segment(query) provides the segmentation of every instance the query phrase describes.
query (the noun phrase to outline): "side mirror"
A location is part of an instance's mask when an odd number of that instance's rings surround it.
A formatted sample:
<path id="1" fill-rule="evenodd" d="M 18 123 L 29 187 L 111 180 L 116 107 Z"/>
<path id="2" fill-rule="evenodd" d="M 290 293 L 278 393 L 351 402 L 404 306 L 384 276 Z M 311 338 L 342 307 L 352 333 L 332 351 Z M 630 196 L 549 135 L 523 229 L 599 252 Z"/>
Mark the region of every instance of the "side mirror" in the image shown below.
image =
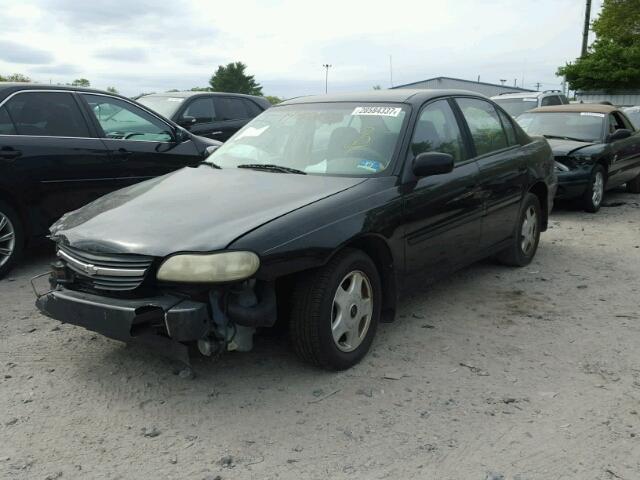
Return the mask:
<path id="1" fill-rule="evenodd" d="M 196 123 L 196 118 L 191 116 L 185 116 L 181 118 L 180 119 L 177 123 L 184 128 L 188 129 Z"/>
<path id="2" fill-rule="evenodd" d="M 608 142 L 611 142 L 623 139 L 629 138 L 632 134 L 631 130 L 625 129 L 620 129 L 616 130 L 607 137 Z"/>
<path id="3" fill-rule="evenodd" d="M 454 160 L 452 155 L 444 153 L 434 152 L 424 152 L 419 154 L 414 158 L 412 166 L 413 173 L 417 177 L 424 177 L 434 175 L 444 174 L 452 172 L 454 168 Z"/>

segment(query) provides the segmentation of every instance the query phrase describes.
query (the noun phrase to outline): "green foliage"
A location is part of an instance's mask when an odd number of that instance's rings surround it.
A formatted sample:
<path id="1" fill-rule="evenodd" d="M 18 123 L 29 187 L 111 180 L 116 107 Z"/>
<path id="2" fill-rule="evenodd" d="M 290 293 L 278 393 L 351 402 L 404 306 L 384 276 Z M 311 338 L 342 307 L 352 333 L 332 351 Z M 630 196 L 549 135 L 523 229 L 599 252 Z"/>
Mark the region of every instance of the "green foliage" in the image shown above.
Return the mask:
<path id="1" fill-rule="evenodd" d="M 587 55 L 558 69 L 557 75 L 566 77 L 572 90 L 599 90 L 636 89 L 640 88 L 640 0 L 604 0 L 602 11 L 599 17 L 593 23 L 593 31 L 597 34 L 597 39 L 590 47 Z"/>
<path id="2" fill-rule="evenodd" d="M 9 82 L 13 82 L 28 83 L 32 81 L 30 78 L 25 75 L 19 73 L 15 73 L 5 77 L 1 75 L 0 76 L 0 81 Z"/>
<path id="3" fill-rule="evenodd" d="M 262 88 L 255 80 L 254 76 L 245 74 L 246 65 L 241 62 L 235 62 L 224 66 L 220 65 L 210 80 L 211 91 L 248 94 L 253 95 L 262 95 Z"/>
<path id="4" fill-rule="evenodd" d="M 117 89 L 115 87 L 109 86 L 111 87 L 107 87 L 106 91 L 112 93 L 117 94 L 119 93 Z"/>
<path id="5" fill-rule="evenodd" d="M 375 85 L 372 87 L 374 91 L 375 90 L 380 90 L 382 89 L 380 85 L 378 84 L 376 85 Z"/>
<path id="6" fill-rule="evenodd" d="M 273 105 L 275 105 L 282 102 L 284 100 L 276 96 L 272 96 L 268 95 L 264 97 Z"/>
<path id="7" fill-rule="evenodd" d="M 213 90 L 209 87 L 193 87 L 189 90 L 191 91 L 204 92 Z"/>
<path id="8" fill-rule="evenodd" d="M 90 87 L 90 85 L 91 85 L 89 80 L 84 78 L 74 80 L 71 84 L 71 86 L 82 87 Z"/>

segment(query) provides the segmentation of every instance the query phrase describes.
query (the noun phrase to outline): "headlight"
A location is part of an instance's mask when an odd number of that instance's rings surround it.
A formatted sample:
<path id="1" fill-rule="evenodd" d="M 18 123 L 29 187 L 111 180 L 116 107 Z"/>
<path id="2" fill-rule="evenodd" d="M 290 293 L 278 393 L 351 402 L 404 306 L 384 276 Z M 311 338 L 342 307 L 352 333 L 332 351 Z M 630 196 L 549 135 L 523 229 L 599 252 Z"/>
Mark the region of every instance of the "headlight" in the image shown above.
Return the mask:
<path id="1" fill-rule="evenodd" d="M 230 251 L 211 254 L 181 254 L 170 257 L 161 264 L 157 274 L 157 280 L 190 283 L 201 283 L 228 282 L 246 279 L 255 274 L 261 264 L 259 258 L 255 253 L 240 251 Z"/>
<path id="2" fill-rule="evenodd" d="M 562 163 L 555 161 L 555 169 L 563 172 L 567 172 L 570 171 L 570 168 Z"/>

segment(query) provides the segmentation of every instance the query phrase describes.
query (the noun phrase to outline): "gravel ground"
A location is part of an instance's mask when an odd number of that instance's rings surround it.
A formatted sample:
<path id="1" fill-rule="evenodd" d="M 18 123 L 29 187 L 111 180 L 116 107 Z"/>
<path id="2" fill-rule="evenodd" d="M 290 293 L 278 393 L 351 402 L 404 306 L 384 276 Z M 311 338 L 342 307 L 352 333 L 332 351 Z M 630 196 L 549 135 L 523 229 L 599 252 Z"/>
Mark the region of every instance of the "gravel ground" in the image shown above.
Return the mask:
<path id="1" fill-rule="evenodd" d="M 307 479 L 506 479 L 640 479 L 640 294 L 640 198 L 618 191 L 605 198 L 608 206 L 595 216 L 566 208 L 555 211 L 535 261 L 525 269 L 510 269 L 483 261 L 433 286 L 415 286 L 402 301 L 398 320 L 393 324 L 382 324 L 370 355 L 357 367 L 339 374 L 318 371 L 297 361 L 284 339 L 274 335 L 258 337 L 253 353 L 232 353 L 215 362 L 200 358 L 195 361 L 196 380 L 180 379 L 170 363 L 146 351 L 126 346 L 73 326 L 61 325 L 36 313 L 28 279 L 46 268 L 51 252 L 38 252 L 0 284 L 0 479 L 104 478 L 109 479 Z"/>

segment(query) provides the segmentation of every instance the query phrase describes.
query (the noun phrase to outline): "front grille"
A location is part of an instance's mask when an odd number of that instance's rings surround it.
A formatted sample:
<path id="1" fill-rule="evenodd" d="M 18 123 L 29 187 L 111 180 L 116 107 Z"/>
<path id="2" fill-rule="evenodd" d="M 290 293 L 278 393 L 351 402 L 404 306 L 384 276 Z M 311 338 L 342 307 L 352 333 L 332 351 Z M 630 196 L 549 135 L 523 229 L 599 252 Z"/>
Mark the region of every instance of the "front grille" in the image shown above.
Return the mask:
<path id="1" fill-rule="evenodd" d="M 92 253 L 65 246 L 59 246 L 57 254 L 67 267 L 74 272 L 77 279 L 83 284 L 97 290 L 124 291 L 134 290 L 141 285 L 153 261 L 152 257 L 139 255 L 119 254 L 100 254 Z"/>

